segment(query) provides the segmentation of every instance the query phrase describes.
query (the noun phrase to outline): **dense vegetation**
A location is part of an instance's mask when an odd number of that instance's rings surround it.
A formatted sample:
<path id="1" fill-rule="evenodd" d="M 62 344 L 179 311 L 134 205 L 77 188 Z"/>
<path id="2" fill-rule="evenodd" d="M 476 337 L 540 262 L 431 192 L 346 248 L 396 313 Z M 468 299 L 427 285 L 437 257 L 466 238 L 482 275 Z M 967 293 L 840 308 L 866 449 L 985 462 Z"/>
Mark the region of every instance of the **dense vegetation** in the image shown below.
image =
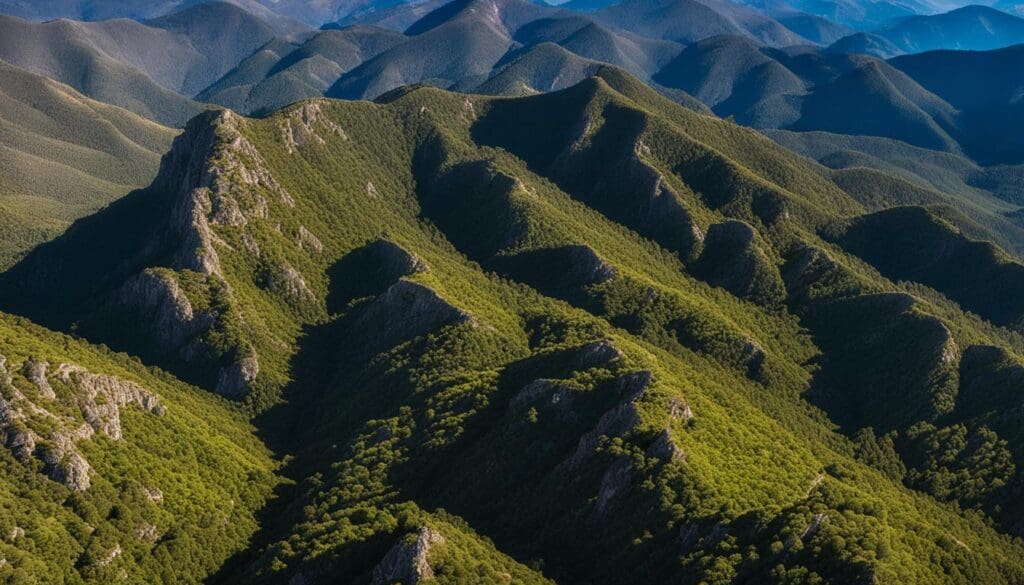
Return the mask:
<path id="1" fill-rule="evenodd" d="M 0 450 L 0 582 L 18 583 L 198 582 L 216 570 L 230 554 L 242 548 L 258 527 L 257 513 L 265 506 L 277 481 L 273 459 L 239 409 L 194 387 L 186 386 L 163 372 L 144 367 L 139 360 L 44 330 L 22 319 L 0 315 L 0 436 L 5 444 Z M 120 404 L 120 394 L 107 392 L 114 386 L 139 389 L 149 399 L 139 404 Z M 19 453 L 19 439 L 36 432 L 35 453 Z M 87 477 L 62 477 L 58 471 L 74 466 L 87 469 Z M 41 378 L 29 365 L 48 363 Z M 49 453 L 64 453 L 62 461 L 50 460 Z"/>
<path id="2" fill-rule="evenodd" d="M 376 103 L 311 100 L 256 121 L 212 112 L 190 122 L 150 188 L 132 193 L 35 251 L 0 277 L 0 308 L 133 354 L 203 387 L 242 401 L 271 449 L 286 460 L 286 478 L 247 547 L 245 529 L 215 550 L 236 554 L 219 569 L 215 582 L 386 582 L 430 574 L 439 582 L 684 583 L 1016 583 L 1024 579 L 1017 498 L 1023 444 L 1016 426 L 1023 342 L 1000 301 L 946 286 L 941 264 L 924 264 L 904 231 L 924 231 L 957 261 L 982 270 L 972 243 L 933 213 L 898 209 L 871 214 L 821 167 L 748 130 L 678 106 L 620 71 L 605 67 L 596 76 L 561 92 L 519 99 L 461 95 L 423 86 L 392 92 Z M 164 385 L 138 380 L 167 400 L 169 422 L 179 393 L 220 412 L 224 406 L 156 373 Z M 989 275 L 1021 268 L 988 244 Z M 262 471 L 253 486 L 271 486 L 268 460 L 252 447 Z M 880 259 L 871 243 L 891 242 Z"/>

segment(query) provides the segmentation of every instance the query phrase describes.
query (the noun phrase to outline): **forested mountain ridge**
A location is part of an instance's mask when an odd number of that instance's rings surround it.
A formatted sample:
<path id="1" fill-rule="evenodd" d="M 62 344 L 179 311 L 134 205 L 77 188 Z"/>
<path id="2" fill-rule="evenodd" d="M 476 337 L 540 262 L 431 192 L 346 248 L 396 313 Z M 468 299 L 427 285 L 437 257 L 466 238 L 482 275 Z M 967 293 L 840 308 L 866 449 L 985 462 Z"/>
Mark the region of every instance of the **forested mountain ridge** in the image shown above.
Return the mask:
<path id="1" fill-rule="evenodd" d="M 814 164 L 741 127 L 677 106 L 617 69 L 603 67 L 595 76 L 561 92 L 516 99 L 457 94 L 427 87 L 398 90 L 373 103 L 314 99 L 258 120 L 212 111 L 193 120 L 165 158 L 154 184 L 83 220 L 0 276 L 0 308 L 135 354 L 205 388 L 244 401 L 275 454 L 290 457 L 283 475 L 297 479 L 264 514 L 258 536 L 220 569 L 216 582 L 328 582 L 340 574 L 365 583 L 397 580 L 634 583 L 670 580 L 689 582 L 1018 582 L 1023 576 L 1014 502 L 1021 446 L 1013 428 L 1015 376 L 1024 347 L 1018 335 L 982 319 L 1019 329 L 1018 307 L 960 290 L 942 279 L 943 267 L 973 266 L 996 279 L 1021 269 L 997 250 L 983 251 L 925 208 L 870 213 Z M 951 256 L 929 265 L 899 238 L 879 260 L 877 244 L 905 231 L 925 233 Z"/>

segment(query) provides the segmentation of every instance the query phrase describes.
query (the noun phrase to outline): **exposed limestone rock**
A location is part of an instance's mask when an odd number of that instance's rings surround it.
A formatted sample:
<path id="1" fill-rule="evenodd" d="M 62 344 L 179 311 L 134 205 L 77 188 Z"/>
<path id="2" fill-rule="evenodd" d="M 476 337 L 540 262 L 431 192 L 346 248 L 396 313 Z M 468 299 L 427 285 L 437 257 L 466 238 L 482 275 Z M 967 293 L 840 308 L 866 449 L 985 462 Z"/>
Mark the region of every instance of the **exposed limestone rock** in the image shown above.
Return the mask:
<path id="1" fill-rule="evenodd" d="M 163 493 L 159 488 L 155 487 L 149 487 L 147 486 L 142 488 L 143 493 L 147 499 L 153 502 L 163 502 Z"/>
<path id="2" fill-rule="evenodd" d="M 471 322 L 472 318 L 468 313 L 454 306 L 426 286 L 403 279 L 398 281 L 378 297 L 363 308 L 353 327 L 364 335 L 360 345 L 366 351 L 375 353 L 409 339 L 420 336 L 445 326 Z"/>
<path id="3" fill-rule="evenodd" d="M 76 491 L 84 491 L 91 486 L 91 468 L 75 444 L 90 438 L 98 431 L 113 440 L 121 440 L 120 408 L 133 403 L 147 412 L 162 416 L 165 410 L 156 397 L 135 383 L 110 376 L 93 374 L 84 368 L 73 364 L 63 364 L 48 378 L 46 362 L 28 360 L 21 369 L 26 379 L 37 385 L 43 382 L 52 388 L 51 382 L 66 385 L 70 393 L 70 405 L 77 408 L 81 415 L 80 419 L 61 414 L 54 414 L 32 402 L 14 386 L 9 376 L 0 381 L 0 437 L 4 438 L 3 444 L 21 461 L 25 462 L 34 456 L 44 463 L 44 472 L 52 479 Z M 59 400 L 55 393 L 53 400 Z"/>
<path id="4" fill-rule="evenodd" d="M 157 352 L 168 354 L 177 353 L 194 338 L 207 330 L 215 322 L 212 314 L 194 311 L 193 306 L 173 275 L 162 271 L 147 269 L 125 282 L 117 294 L 112 312 L 141 326 L 140 333 L 146 336 Z"/>
<path id="5" fill-rule="evenodd" d="M 306 251 L 321 252 L 323 251 L 323 244 L 317 237 L 304 226 L 300 226 L 298 230 L 297 239 L 297 243 L 301 249 Z"/>
<path id="6" fill-rule="evenodd" d="M 372 585 L 384 585 L 398 581 L 408 585 L 413 585 L 434 578 L 434 573 L 429 563 L 429 555 L 432 547 L 445 542 L 443 535 L 429 527 L 422 527 L 419 531 L 414 542 L 400 542 L 391 549 L 373 571 Z"/>
<path id="7" fill-rule="evenodd" d="M 12 530 L 9 536 L 9 540 L 13 542 L 14 541 L 25 536 L 25 530 L 21 527 L 15 526 Z"/>
<path id="8" fill-rule="evenodd" d="M 215 390 L 217 394 L 229 398 L 241 398 L 247 393 L 259 373 L 259 363 L 255 352 L 250 350 L 245 356 L 229 366 L 221 369 L 218 374 L 218 378 Z"/>
<path id="9" fill-rule="evenodd" d="M 376 198 L 380 196 L 378 191 L 372 182 L 368 181 L 366 185 L 366 193 L 370 196 Z"/>
<path id="10" fill-rule="evenodd" d="M 623 357 L 622 352 L 609 340 L 602 340 L 595 342 L 589 343 L 583 346 L 578 350 L 575 361 L 578 369 L 584 369 L 598 367 L 605 367 L 618 361 Z"/>
<path id="11" fill-rule="evenodd" d="M 74 491 L 85 491 L 91 486 L 90 474 L 92 470 L 90 465 L 78 451 L 74 444 L 76 440 L 88 438 L 92 435 L 92 428 L 85 424 L 80 429 L 71 433 L 61 432 L 55 432 L 50 436 L 49 445 L 43 449 L 42 458 L 46 472 L 51 479 L 63 484 Z"/>
<path id="12" fill-rule="evenodd" d="M 258 259 L 261 255 L 261 251 L 258 244 L 251 234 L 243 231 L 242 238 L 243 245 L 248 252 Z"/>
<path id="13" fill-rule="evenodd" d="M 575 420 L 576 416 L 572 411 L 573 395 L 572 389 L 552 380 L 538 379 L 523 387 L 510 402 L 510 408 L 514 410 L 521 410 L 532 404 L 537 404 L 543 400 L 552 406 L 557 407 L 557 411 L 564 419 Z"/>
<path id="14" fill-rule="evenodd" d="M 647 455 L 654 457 L 664 462 L 675 461 L 684 461 L 686 457 L 685 453 L 674 441 L 669 430 L 665 428 L 657 437 L 654 442 L 650 445 L 646 451 Z"/>
<path id="15" fill-rule="evenodd" d="M 205 274 L 221 274 L 220 261 L 214 244 L 218 242 L 210 224 L 239 226 L 268 216 L 268 203 L 264 194 L 269 194 L 288 206 L 294 206 L 294 200 L 269 172 L 264 160 L 257 150 L 240 132 L 238 117 L 226 110 L 216 114 L 209 114 L 194 121 L 174 143 L 171 152 L 162 162 L 159 176 L 181 182 L 167 186 L 178 190 L 177 203 L 170 216 L 170 232 L 176 251 L 173 256 L 174 268 L 186 268 Z"/>
<path id="16" fill-rule="evenodd" d="M 151 524 L 143 523 L 135 528 L 135 534 L 138 539 L 145 542 L 154 543 L 159 539 L 160 535 L 157 527 Z"/>
<path id="17" fill-rule="evenodd" d="M 33 358 L 29 358 L 23 365 L 22 372 L 26 379 L 33 383 L 44 399 L 53 400 L 57 397 L 46 376 L 49 365 L 46 361 L 38 361 Z"/>
<path id="18" fill-rule="evenodd" d="M 293 154 L 306 145 L 313 144 L 324 145 L 326 141 L 323 136 L 332 134 L 341 137 L 344 141 L 349 139 L 343 129 L 322 112 L 322 106 L 326 103 L 319 100 L 306 101 L 289 111 L 286 116 L 279 124 L 282 139 L 289 154 Z"/>
<path id="19" fill-rule="evenodd" d="M 694 418 L 693 411 L 686 401 L 680 398 L 672 398 L 669 403 L 669 414 L 671 418 L 677 420 L 688 421 Z"/>
<path id="20" fill-rule="evenodd" d="M 945 334 L 946 340 L 941 349 L 940 360 L 942 364 L 947 365 L 955 364 L 960 358 L 960 350 L 954 338 L 952 333 L 944 323 L 940 323 Z"/>
<path id="21" fill-rule="evenodd" d="M 121 440 L 122 430 L 120 422 L 120 408 L 134 403 L 146 412 L 161 416 L 165 415 L 165 409 L 156 397 L 135 383 L 110 376 L 94 374 L 77 365 L 63 363 L 58 369 L 57 375 L 63 383 L 75 385 L 79 407 L 86 422 L 97 432 L 101 432 L 113 440 Z"/>
<path id="22" fill-rule="evenodd" d="M 613 499 L 629 486 L 632 475 L 632 460 L 621 456 L 603 474 L 591 519 L 597 519 L 604 515 Z"/>
<path id="23" fill-rule="evenodd" d="M 311 300 L 314 296 L 301 273 L 290 265 L 286 263 L 281 263 L 276 270 L 272 270 L 267 276 L 266 283 L 269 290 L 283 294 L 288 299 L 294 301 L 302 301 Z"/>
<path id="24" fill-rule="evenodd" d="M 108 552 L 103 558 L 99 560 L 99 566 L 108 566 L 118 557 L 123 553 L 122 549 L 119 543 L 116 543 L 113 549 Z"/>

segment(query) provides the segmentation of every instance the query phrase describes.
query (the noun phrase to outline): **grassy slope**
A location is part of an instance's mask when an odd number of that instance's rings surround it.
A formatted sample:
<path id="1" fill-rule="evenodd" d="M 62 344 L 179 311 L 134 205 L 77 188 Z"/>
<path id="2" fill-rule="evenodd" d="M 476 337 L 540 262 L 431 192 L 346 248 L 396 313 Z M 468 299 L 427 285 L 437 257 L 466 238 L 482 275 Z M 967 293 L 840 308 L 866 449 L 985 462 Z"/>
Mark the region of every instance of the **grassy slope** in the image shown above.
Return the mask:
<path id="1" fill-rule="evenodd" d="M 0 117 L 3 121 L 0 155 L 5 171 L 0 180 L 0 222 L 4 227 L 0 251 L 0 265 L 8 266 L 32 246 L 56 235 L 74 220 L 90 213 L 122 195 L 149 182 L 155 173 L 160 156 L 169 146 L 175 131 L 148 121 L 119 108 L 92 101 L 70 88 L 0 62 L 0 83 L 3 102 L 0 106 Z"/>
<path id="2" fill-rule="evenodd" d="M 211 223 L 223 276 L 172 273 L 185 287 L 226 279 L 231 291 L 218 301 L 190 288 L 195 305 L 226 301 L 236 321 L 214 326 L 211 339 L 235 336 L 254 349 L 261 366 L 252 401 L 263 408 L 282 388 L 288 403 L 267 409 L 259 420 L 277 450 L 295 455 L 288 473 L 302 480 L 270 516 L 254 548 L 223 569 L 223 581 L 278 580 L 300 572 L 314 583 L 339 573 L 363 581 L 398 538 L 427 524 L 448 539 L 430 557 L 441 582 L 464 582 L 469 570 L 483 582 L 508 572 L 523 579 L 622 583 L 661 580 L 785 582 L 815 574 L 838 583 L 871 577 L 882 582 L 1014 582 L 1020 579 L 1019 543 L 921 492 L 951 498 L 926 480 L 942 471 L 836 431 L 829 414 L 856 430 L 868 423 L 843 419 L 843 412 L 885 412 L 885 427 L 918 439 L 901 454 L 925 447 L 929 433 L 952 429 L 936 413 L 949 413 L 949 362 L 933 349 L 951 335 L 960 349 L 983 344 L 1006 348 L 1011 365 L 1023 347 L 1016 337 L 959 310 L 936 291 L 893 282 L 816 234 L 865 210 L 816 169 L 751 131 L 677 107 L 621 73 L 605 69 L 599 77 L 559 93 L 516 100 L 457 95 L 427 88 L 392 94 L 382 103 L 316 102 L 318 113 L 299 105 L 262 120 L 219 119 L 225 138 L 234 126 L 261 155 L 240 160 L 273 176 L 295 200 L 294 208 L 266 186 L 226 195 L 245 209 L 261 194 L 268 212 L 237 223 Z M 4 277 L 4 305 L 75 322 L 97 307 L 77 302 L 75 274 L 119 274 L 104 265 L 175 266 L 171 256 L 140 257 L 132 232 L 110 239 L 113 227 L 132 221 L 141 245 L 166 223 L 159 182 L 46 246 Z M 614 273 L 610 279 L 551 281 L 550 271 L 530 271 L 538 257 L 570 267 L 588 257 L 563 252 L 582 243 Z M 895 364 L 864 324 L 864 307 L 883 318 L 890 339 L 912 338 Z M 430 269 L 391 269 L 402 262 L 364 250 L 376 239 L 390 239 Z M 895 409 L 886 383 L 897 367 L 908 371 L 903 391 L 916 393 L 919 412 Z M 991 505 L 1006 497 L 994 481 L 964 503 L 1012 523 Z M 746 222 L 755 236 L 745 244 L 715 235 L 726 217 Z M 654 379 L 635 403 L 627 390 L 642 370 Z M 286 265 L 299 273 L 306 288 L 277 285 Z M 97 300 L 117 289 L 118 282 L 88 282 Z M 612 361 L 591 344 L 608 339 L 623 355 Z M 10 296 L 14 281 L 35 291 L 30 303 Z M 545 394 L 522 393 L 536 379 L 555 380 Z M 984 416 L 956 421 L 975 433 Z M 402 275 L 435 293 L 404 285 L 391 287 Z M 68 254 L 96 246 L 104 258 Z M 935 431 L 907 429 L 918 420 L 937 425 Z M 957 463 L 971 473 L 984 471 L 968 458 Z M 880 391 L 860 397 L 851 381 Z M 831 334 L 848 330 L 854 346 Z M 714 269 L 716 258 L 726 258 L 725 273 Z M 476 530 L 510 558 L 474 536 Z"/>

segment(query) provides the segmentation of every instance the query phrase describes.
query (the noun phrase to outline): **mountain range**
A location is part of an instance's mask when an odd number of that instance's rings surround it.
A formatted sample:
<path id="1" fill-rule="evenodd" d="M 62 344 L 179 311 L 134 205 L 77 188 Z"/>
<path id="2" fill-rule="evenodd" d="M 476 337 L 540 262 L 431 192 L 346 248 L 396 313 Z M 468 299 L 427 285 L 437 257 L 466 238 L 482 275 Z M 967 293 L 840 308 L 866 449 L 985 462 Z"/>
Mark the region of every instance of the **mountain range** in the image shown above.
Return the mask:
<path id="1" fill-rule="evenodd" d="M 153 2 L 0 0 L 0 301 L 0 583 L 461 584 L 1020 584 L 1024 578 L 1024 162 L 1024 58 L 1014 15 L 940 0 L 738 3 L 721 0 L 575 0 L 560 6 L 518 0 Z"/>
<path id="2" fill-rule="evenodd" d="M 424 87 L 393 92 L 377 103 L 313 100 L 254 121 L 219 112 L 196 117 L 176 141 L 153 183 L 77 224 L 0 276 L 0 306 L 54 328 L 139 356 L 192 383 L 249 405 L 275 453 L 289 455 L 285 484 L 247 547 L 229 538 L 198 556 L 204 562 L 161 567 L 167 577 L 195 579 L 232 546 L 236 552 L 212 579 L 216 582 L 326 582 L 338 574 L 368 581 L 434 579 L 441 584 L 474 581 L 633 583 L 728 577 L 778 583 L 803 574 L 826 580 L 942 581 L 951 569 L 976 582 L 1014 582 L 1023 574 L 1017 542 L 996 534 L 1017 527 L 1015 458 L 1022 452 L 1011 417 L 1020 339 L 983 319 L 1017 330 L 1024 308 L 1013 291 L 1022 268 L 993 246 L 972 241 L 923 206 L 870 212 L 824 175 L 822 169 L 750 131 L 676 105 L 618 70 L 607 68 L 564 91 L 517 99 L 473 97 Z M 163 500 L 125 499 L 111 528 L 75 541 L 90 555 L 73 569 L 84 578 L 152 574 L 143 560 L 190 550 L 134 534 L 165 533 L 170 516 L 146 516 L 181 497 L 155 478 L 140 483 Z M 51 335 L 32 325 L 12 343 L 33 360 L 14 381 L 22 413 L 47 399 L 27 383 L 63 384 L 80 370 L 36 364 L 70 362 L 133 382 L 167 406 L 163 417 L 125 408 L 125 440 L 159 441 L 159 425 L 186 412 L 177 401 L 192 395 L 120 367 L 32 348 Z M 107 440 L 85 439 L 80 447 L 96 486 L 107 476 Z M 961 289 L 945 276 L 966 268 L 1012 288 Z M 82 506 L 132 494 L 130 486 L 104 490 L 79 489 Z M 922 256 L 910 233 L 927 235 L 945 257 Z M 254 487 L 238 515 L 267 497 Z M 950 488 L 956 474 L 986 479 Z M 259 450 L 251 450 L 252 464 L 273 469 Z M 53 489 L 77 489 L 56 471 Z M 24 539 L 42 536 L 27 521 Z M 976 511 L 966 516 L 943 501 Z M 31 470 L 13 457 L 8 468 Z"/>

